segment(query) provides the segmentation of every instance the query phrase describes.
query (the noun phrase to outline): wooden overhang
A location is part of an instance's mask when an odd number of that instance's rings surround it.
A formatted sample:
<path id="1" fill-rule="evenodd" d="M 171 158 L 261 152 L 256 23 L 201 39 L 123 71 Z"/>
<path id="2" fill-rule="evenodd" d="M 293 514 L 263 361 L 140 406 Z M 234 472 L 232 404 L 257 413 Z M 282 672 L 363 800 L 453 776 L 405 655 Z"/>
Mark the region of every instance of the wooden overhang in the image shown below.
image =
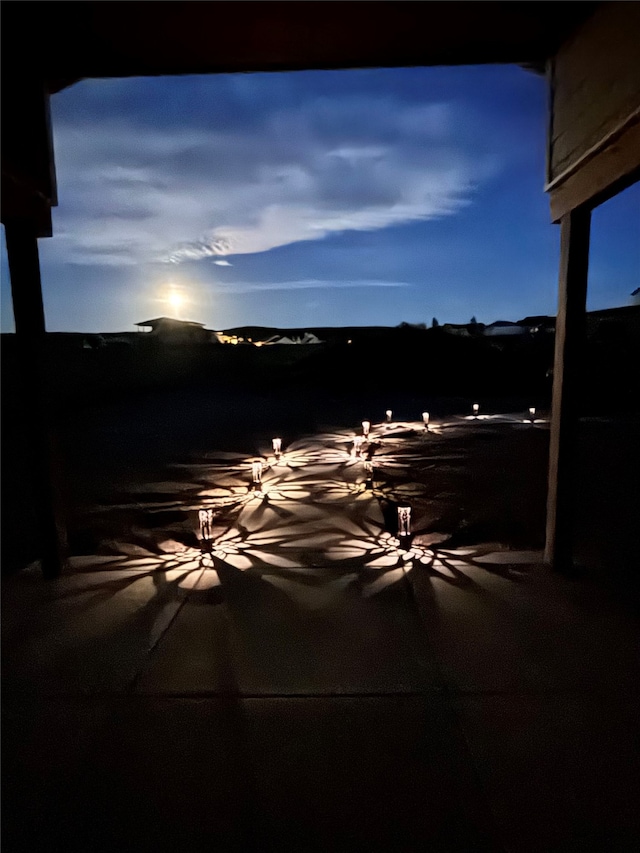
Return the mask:
<path id="1" fill-rule="evenodd" d="M 36 223 L 38 236 L 51 236 L 51 207 L 57 204 L 53 153 L 48 115 L 48 96 L 83 78 L 90 78 L 350 68 L 518 63 L 543 73 L 546 61 L 571 33 L 602 4 L 595 2 L 387 2 L 204 2 L 190 0 L 159 2 L 90 2 L 4 0 L 2 7 L 2 219 L 28 218 Z"/>
<path id="2" fill-rule="evenodd" d="M 565 214 L 583 205 L 596 206 L 637 180 L 640 172 L 640 2 L 610 2 L 603 4 L 568 37 L 550 59 L 548 69 L 550 112 L 549 116 L 547 172 L 545 189 L 549 194 L 552 220 L 558 223 Z"/>
<path id="3" fill-rule="evenodd" d="M 52 92 L 79 78 L 317 69 L 427 65 L 465 65 L 489 63 L 522 63 L 542 66 L 565 39 L 600 4 L 592 2 L 399 2 L 395 0 L 328 2 L 172 2 L 26 2 L 6 0 L 3 4 L 3 29 L 8 48 L 25 53 L 47 81 Z"/>

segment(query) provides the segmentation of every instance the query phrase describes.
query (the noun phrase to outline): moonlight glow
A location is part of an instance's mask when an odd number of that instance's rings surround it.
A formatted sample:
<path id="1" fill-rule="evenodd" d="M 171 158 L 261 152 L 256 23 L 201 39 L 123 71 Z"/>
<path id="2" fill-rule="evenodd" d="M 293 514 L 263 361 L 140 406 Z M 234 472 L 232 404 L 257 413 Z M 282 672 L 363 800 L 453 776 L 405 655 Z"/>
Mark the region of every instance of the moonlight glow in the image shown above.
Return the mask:
<path id="1" fill-rule="evenodd" d="M 158 298 L 163 307 L 163 310 L 177 319 L 184 319 L 182 314 L 186 306 L 191 302 L 184 287 L 181 284 L 171 283 L 163 286 L 158 294 Z"/>
<path id="2" fill-rule="evenodd" d="M 172 308 L 177 311 L 181 308 L 184 303 L 183 297 L 178 293 L 173 293 L 169 296 L 168 301 Z"/>

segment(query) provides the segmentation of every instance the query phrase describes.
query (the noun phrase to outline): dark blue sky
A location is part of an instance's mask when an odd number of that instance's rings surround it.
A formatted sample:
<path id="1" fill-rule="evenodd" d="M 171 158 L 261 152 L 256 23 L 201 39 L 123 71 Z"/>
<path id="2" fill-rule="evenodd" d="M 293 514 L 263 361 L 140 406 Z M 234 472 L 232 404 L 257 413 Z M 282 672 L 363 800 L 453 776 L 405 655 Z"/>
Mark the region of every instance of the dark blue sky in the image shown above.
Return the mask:
<path id="1" fill-rule="evenodd" d="M 54 210 L 54 238 L 40 241 L 47 328 L 52 331 L 117 331 L 133 329 L 135 322 L 165 314 L 196 320 L 218 329 L 241 325 L 396 325 L 401 322 L 466 322 L 473 314 L 482 322 L 555 312 L 560 229 L 550 224 L 544 181 L 546 93 L 543 79 L 512 65 L 483 67 L 397 69 L 83 81 L 51 98 L 60 206 Z M 589 309 L 628 304 L 631 291 L 640 286 L 640 189 L 637 185 L 594 212 Z M 13 330 L 4 245 L 2 251 L 2 331 Z M 183 302 L 177 309 L 168 301 L 177 295 Z"/>

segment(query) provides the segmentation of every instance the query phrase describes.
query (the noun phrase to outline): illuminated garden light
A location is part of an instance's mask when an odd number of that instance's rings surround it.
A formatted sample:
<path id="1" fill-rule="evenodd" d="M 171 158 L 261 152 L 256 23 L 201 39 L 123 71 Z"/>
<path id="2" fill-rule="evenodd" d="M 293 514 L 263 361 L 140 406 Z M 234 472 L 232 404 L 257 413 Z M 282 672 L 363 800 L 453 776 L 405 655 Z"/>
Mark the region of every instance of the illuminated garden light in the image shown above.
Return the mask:
<path id="1" fill-rule="evenodd" d="M 528 411 L 529 411 L 530 420 L 533 424 L 535 417 L 536 411 L 535 407 L 530 407 Z"/>
<path id="2" fill-rule="evenodd" d="M 422 414 L 422 418 L 424 425 L 425 430 L 429 430 L 429 420 L 430 416 L 429 412 L 423 412 Z"/>
<path id="3" fill-rule="evenodd" d="M 198 511 L 200 541 L 201 545 L 201 550 L 206 551 L 210 549 L 212 537 L 213 515 L 213 509 L 202 509 Z"/>
<path id="4" fill-rule="evenodd" d="M 477 417 L 479 412 L 479 409 L 480 407 L 478 403 L 474 403 L 472 407 L 473 411 L 474 417 Z"/>
<path id="5" fill-rule="evenodd" d="M 370 421 L 366 420 L 365 419 L 362 423 L 363 438 L 364 437 L 368 437 L 371 425 Z"/>
<path id="6" fill-rule="evenodd" d="M 364 440 L 363 436 L 355 436 L 353 440 L 353 447 L 351 453 L 352 456 L 357 456 L 361 451 Z"/>
<path id="7" fill-rule="evenodd" d="M 393 414 L 391 409 L 387 409 L 385 415 L 386 413 L 386 418 L 387 422 L 391 422 L 392 420 L 392 414 Z"/>
<path id="8" fill-rule="evenodd" d="M 374 466 L 372 461 L 366 460 L 364 463 L 364 467 L 366 478 L 366 482 L 368 487 L 372 487 L 373 485 Z"/>
<path id="9" fill-rule="evenodd" d="M 282 442 L 282 438 L 272 438 L 272 445 L 275 457 L 278 462 L 281 455 Z"/>
<path id="10" fill-rule="evenodd" d="M 262 480 L 262 462 L 258 461 L 251 463 L 252 473 L 252 484 L 255 490 L 259 490 Z"/>
<path id="11" fill-rule="evenodd" d="M 200 539 L 211 539 L 211 534 L 213 518 L 213 509 L 202 509 L 198 511 L 200 530 Z"/>
<path id="12" fill-rule="evenodd" d="M 398 520 L 398 537 L 406 537 L 410 536 L 411 530 L 411 508 L 407 506 L 403 506 L 397 508 Z"/>

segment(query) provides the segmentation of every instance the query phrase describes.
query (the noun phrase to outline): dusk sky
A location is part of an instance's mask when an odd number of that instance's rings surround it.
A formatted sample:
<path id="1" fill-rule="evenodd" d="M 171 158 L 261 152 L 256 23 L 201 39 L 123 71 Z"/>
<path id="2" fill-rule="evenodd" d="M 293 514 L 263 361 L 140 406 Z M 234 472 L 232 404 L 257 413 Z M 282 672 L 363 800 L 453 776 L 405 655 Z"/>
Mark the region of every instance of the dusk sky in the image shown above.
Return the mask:
<path id="1" fill-rule="evenodd" d="M 51 97 L 59 202 L 53 213 L 54 238 L 39 240 L 48 331 L 132 331 L 136 322 L 165 315 L 198 321 L 215 330 L 250 324 L 274 326 L 396 325 L 402 322 L 468 322 L 473 314 L 481 323 L 556 312 L 559 227 L 551 225 L 544 185 L 546 94 L 544 78 L 514 66 L 359 70 L 83 81 Z M 588 308 L 593 309 L 630 304 L 630 293 L 640 286 L 640 184 L 594 211 Z M 2 331 L 14 331 L 4 239 L 2 247 Z"/>

